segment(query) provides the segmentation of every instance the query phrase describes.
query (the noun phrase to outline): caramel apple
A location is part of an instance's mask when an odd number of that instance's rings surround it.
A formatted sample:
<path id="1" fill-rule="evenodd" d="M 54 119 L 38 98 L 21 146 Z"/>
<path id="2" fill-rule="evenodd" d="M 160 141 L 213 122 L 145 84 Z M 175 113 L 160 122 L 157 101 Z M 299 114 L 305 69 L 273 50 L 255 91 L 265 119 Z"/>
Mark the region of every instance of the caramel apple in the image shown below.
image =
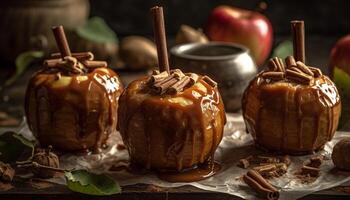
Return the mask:
<path id="1" fill-rule="evenodd" d="M 296 60 L 291 56 L 286 58 L 285 63 L 279 58 L 270 59 L 268 63 L 268 68 L 257 75 L 251 82 L 245 91 L 242 101 L 243 109 L 243 115 L 248 132 L 251 133 L 256 143 L 260 146 L 269 150 L 277 151 L 285 153 L 296 154 L 308 153 L 319 149 L 323 147 L 327 141 L 331 140 L 337 128 L 339 118 L 341 109 L 340 98 L 336 87 L 332 81 L 317 68 L 307 66 L 305 63 L 303 27 L 303 22 L 299 21 L 292 21 L 292 28 L 294 43 L 294 55 Z"/>
<path id="2" fill-rule="evenodd" d="M 93 54 L 89 52 L 75 53 L 70 52 L 64 33 L 62 25 L 53 29 L 57 43 L 61 53 L 54 53 L 49 60 L 44 61 L 43 68 L 35 74 L 30 80 L 26 91 L 25 108 L 26 116 L 29 127 L 42 146 L 52 145 L 56 149 L 67 151 L 75 151 L 90 150 L 98 151 L 105 143 L 109 135 L 115 130 L 117 122 L 118 99 L 122 91 L 122 86 L 117 74 L 107 67 L 107 63 L 103 61 L 93 61 Z"/>
<path id="3" fill-rule="evenodd" d="M 224 125 L 226 121 L 223 103 L 218 90 L 216 83 L 207 76 L 202 76 L 192 73 L 183 73 L 178 69 L 170 70 L 167 58 L 164 29 L 159 28 L 159 19 L 162 26 L 162 11 L 161 7 L 156 7 L 151 9 L 156 19 L 155 26 L 156 41 L 159 52 L 157 54 L 163 56 L 158 60 L 160 71 L 156 71 L 150 76 L 141 78 L 132 82 L 125 90 L 120 97 L 118 115 L 119 119 L 118 123 L 118 127 L 124 142 L 130 154 L 131 162 L 147 169 L 152 169 L 163 173 L 159 177 L 168 181 L 175 182 L 179 181 L 183 182 L 190 181 L 199 180 L 213 175 L 218 168 L 214 163 L 213 155 L 222 138 Z M 191 169 L 197 167 L 196 172 L 191 173 Z M 164 172 L 173 172 L 168 175 Z M 157 34 L 163 36 L 159 38 Z"/>

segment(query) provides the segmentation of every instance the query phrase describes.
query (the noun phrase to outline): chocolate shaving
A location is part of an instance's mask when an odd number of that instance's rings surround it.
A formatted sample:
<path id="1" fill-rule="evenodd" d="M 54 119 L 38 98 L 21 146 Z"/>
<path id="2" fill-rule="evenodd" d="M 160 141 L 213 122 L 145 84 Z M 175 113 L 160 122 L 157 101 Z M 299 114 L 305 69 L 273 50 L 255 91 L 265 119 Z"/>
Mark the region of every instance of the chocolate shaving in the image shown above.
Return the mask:
<path id="1" fill-rule="evenodd" d="M 80 61 L 85 60 L 93 60 L 94 58 L 94 56 L 92 52 L 79 52 L 75 53 L 71 53 L 71 56 L 74 57 Z M 52 55 L 51 53 L 51 58 L 55 59 L 62 58 L 61 53 L 53 53 Z"/>
<path id="2" fill-rule="evenodd" d="M 296 66 L 296 62 L 293 56 L 290 56 L 286 57 L 285 61 L 287 66 L 287 67 Z"/>
<path id="3" fill-rule="evenodd" d="M 64 60 L 60 59 L 50 59 L 48 60 L 44 60 L 43 65 L 46 67 L 56 67 L 56 65 L 60 62 Z"/>
<path id="4" fill-rule="evenodd" d="M 298 68 L 294 66 L 291 67 L 287 69 L 300 73 L 303 73 L 303 71 L 302 71 Z"/>
<path id="5" fill-rule="evenodd" d="M 296 72 L 296 71 L 291 70 L 287 69 L 286 72 L 286 78 L 288 78 L 290 80 L 295 81 L 302 84 L 306 84 L 309 85 L 312 79 L 313 78 L 305 74 Z"/>
<path id="6" fill-rule="evenodd" d="M 243 176 L 243 178 L 244 182 L 257 192 L 261 197 L 268 199 L 274 200 L 279 198 L 279 193 L 277 189 L 270 184 L 267 180 L 263 178 L 260 174 L 253 170 L 249 170 L 246 175 Z"/>
<path id="7" fill-rule="evenodd" d="M 320 167 L 322 163 L 324 158 L 322 157 L 324 156 L 313 156 L 315 157 L 311 157 L 307 162 L 305 165 L 306 166 L 315 168 L 319 168 Z"/>
<path id="8" fill-rule="evenodd" d="M 297 61 L 296 64 L 297 64 L 297 68 L 298 68 L 306 74 L 312 76 L 314 76 L 313 72 L 303 63 L 299 61 Z"/>
<path id="9" fill-rule="evenodd" d="M 284 73 L 282 72 L 273 72 L 270 71 L 262 73 L 262 77 L 265 78 L 273 80 L 280 80 L 284 78 Z"/>
<path id="10" fill-rule="evenodd" d="M 103 61 L 96 61 L 88 60 L 84 60 L 83 62 L 82 60 L 82 64 L 88 68 L 94 68 L 107 67 L 107 62 Z"/>
<path id="11" fill-rule="evenodd" d="M 280 59 L 276 57 L 275 57 L 272 59 L 274 63 L 277 68 L 277 71 L 282 72 L 284 71 L 284 68 L 280 61 Z"/>
<path id="12" fill-rule="evenodd" d="M 152 87 L 155 93 L 156 92 L 158 94 L 164 94 L 169 87 L 174 84 L 178 81 L 178 79 L 174 77 L 173 73 L 172 75 L 169 76 L 161 81 L 157 83 Z"/>
<path id="13" fill-rule="evenodd" d="M 168 94 L 176 94 L 178 92 L 184 91 L 183 90 L 190 81 L 190 77 L 186 76 L 184 76 L 184 77 L 170 87 L 167 91 Z"/>
<path id="14" fill-rule="evenodd" d="M 159 82 L 170 75 L 168 73 L 167 71 L 163 71 L 162 73 L 155 74 L 151 76 L 150 75 L 149 83 L 151 84 Z"/>
<path id="15" fill-rule="evenodd" d="M 270 59 L 268 62 L 268 67 L 270 71 L 278 71 L 278 67 L 277 63 L 275 63 L 273 59 Z"/>
<path id="16" fill-rule="evenodd" d="M 257 157 L 261 163 L 278 163 L 279 161 L 280 160 L 276 157 L 263 156 L 259 156 Z"/>
<path id="17" fill-rule="evenodd" d="M 208 84 L 213 87 L 217 87 L 217 83 L 209 77 L 207 76 L 203 76 L 202 80 L 206 82 Z"/>
<path id="18" fill-rule="evenodd" d="M 275 164 L 268 164 L 266 165 L 258 166 L 253 168 L 253 170 L 257 171 L 260 174 L 264 177 L 268 177 L 273 176 L 272 172 L 276 172 L 277 168 Z"/>
<path id="19" fill-rule="evenodd" d="M 309 66 L 308 68 L 314 73 L 314 77 L 317 78 L 322 76 L 322 72 L 319 68 L 311 67 Z"/>
<path id="20" fill-rule="evenodd" d="M 3 181 L 10 182 L 12 181 L 15 174 L 15 170 L 8 164 L 1 162 L 0 163 L 0 179 Z"/>
<path id="21" fill-rule="evenodd" d="M 318 177 L 320 174 L 320 169 L 312 167 L 307 166 L 303 166 L 301 169 L 301 173 L 299 174 L 304 175 L 308 175 L 312 177 Z"/>

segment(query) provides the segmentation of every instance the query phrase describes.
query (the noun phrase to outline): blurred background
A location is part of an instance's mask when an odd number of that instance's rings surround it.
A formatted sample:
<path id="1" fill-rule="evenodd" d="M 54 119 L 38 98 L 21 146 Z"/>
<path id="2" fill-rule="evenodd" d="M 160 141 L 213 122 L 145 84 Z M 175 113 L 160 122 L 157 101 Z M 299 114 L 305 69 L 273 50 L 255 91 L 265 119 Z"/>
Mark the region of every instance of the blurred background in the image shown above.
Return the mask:
<path id="1" fill-rule="evenodd" d="M 201 42 L 209 40 L 228 41 L 227 37 L 213 34 L 210 27 L 212 23 L 218 23 L 223 32 L 230 29 L 233 37 L 239 26 L 234 27 L 235 22 L 220 25 L 220 16 L 228 10 L 262 20 L 272 26 L 268 31 L 272 36 L 272 43 L 261 36 L 253 45 L 248 47 L 253 52 L 261 47 L 267 46 L 266 56 L 262 58 L 252 55 L 258 66 L 263 66 L 267 58 L 278 55 L 282 57 L 291 53 L 290 21 L 296 19 L 305 20 L 306 50 L 307 64 L 321 68 L 324 73 L 329 73 L 332 64 L 331 51 L 335 46 L 338 40 L 350 32 L 350 23 L 349 0 L 295 0 L 291 1 L 283 0 L 268 0 L 264 1 L 252 0 L 136 0 L 89 0 L 6 0 L 0 2 L 0 24 L 2 28 L 0 34 L 0 112 L 0 125 L 15 125 L 23 115 L 23 99 L 27 82 L 33 73 L 40 68 L 40 64 L 51 53 L 58 51 L 51 30 L 52 26 L 60 24 L 64 25 L 71 49 L 75 51 L 93 51 L 97 60 L 107 60 L 110 66 L 118 72 L 125 84 L 146 71 L 152 66 L 156 65 L 156 58 L 153 40 L 152 22 L 148 8 L 161 4 L 164 8 L 169 49 L 176 44 L 191 42 Z M 230 6 L 222 10 L 213 10 L 222 5 Z M 191 30 L 181 27 L 185 24 L 189 26 Z M 336 66 L 348 71 L 348 67 Z M 241 42 L 232 38 L 233 43 Z M 247 43 L 243 37 L 242 45 Z M 243 24 L 253 23 L 246 20 Z M 249 14 L 241 10 L 236 8 L 247 10 Z M 138 36 L 130 39 L 129 36 Z"/>

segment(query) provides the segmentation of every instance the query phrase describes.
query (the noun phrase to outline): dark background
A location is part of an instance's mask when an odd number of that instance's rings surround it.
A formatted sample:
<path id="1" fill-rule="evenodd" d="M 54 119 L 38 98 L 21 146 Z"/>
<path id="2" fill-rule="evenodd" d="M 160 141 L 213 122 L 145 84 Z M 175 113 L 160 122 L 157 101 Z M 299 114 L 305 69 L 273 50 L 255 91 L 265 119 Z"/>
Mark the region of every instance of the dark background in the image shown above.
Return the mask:
<path id="1" fill-rule="evenodd" d="M 152 0 L 91 0 L 91 15 L 103 17 L 112 28 L 120 35 L 139 34 L 148 35 L 152 35 L 152 26 L 149 13 L 149 8 L 155 5 L 162 5 L 164 8 L 167 31 L 169 35 L 174 35 L 181 24 L 187 24 L 196 27 L 203 27 L 212 9 L 221 4 L 225 4 L 252 10 L 256 9 L 261 1 L 257 0 L 164 0 L 160 1 Z M 268 6 L 264 13 L 271 21 L 276 35 L 285 35 L 289 34 L 289 21 L 295 19 L 301 19 L 305 20 L 306 34 L 317 35 L 322 35 L 339 36 L 344 34 L 350 32 L 350 0 L 266 0 Z"/>

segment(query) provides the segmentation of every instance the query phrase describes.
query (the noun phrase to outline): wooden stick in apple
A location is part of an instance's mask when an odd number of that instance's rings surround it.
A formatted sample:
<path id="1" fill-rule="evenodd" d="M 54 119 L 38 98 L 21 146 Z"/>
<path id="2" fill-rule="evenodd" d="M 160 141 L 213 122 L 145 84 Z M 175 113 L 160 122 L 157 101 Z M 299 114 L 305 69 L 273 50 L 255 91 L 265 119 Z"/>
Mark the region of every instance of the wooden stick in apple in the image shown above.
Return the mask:
<path id="1" fill-rule="evenodd" d="M 52 30 L 54 34 L 57 45 L 61 54 L 62 59 L 63 58 L 67 56 L 71 56 L 72 55 L 67 41 L 63 26 L 56 26 L 52 28 Z"/>
<path id="2" fill-rule="evenodd" d="M 297 60 L 295 61 L 300 61 L 304 63 L 305 63 L 305 42 L 304 25 L 304 21 L 294 20 L 295 21 L 291 21 L 291 29 L 293 41 L 293 46 L 294 58 Z"/>
<path id="3" fill-rule="evenodd" d="M 163 12 L 163 8 L 158 6 L 156 6 L 151 8 L 151 11 L 153 19 L 153 25 L 154 37 L 157 48 L 158 60 L 158 66 L 160 71 L 167 71 L 169 75 L 169 64 L 167 51 L 167 47 L 165 29 Z"/>

